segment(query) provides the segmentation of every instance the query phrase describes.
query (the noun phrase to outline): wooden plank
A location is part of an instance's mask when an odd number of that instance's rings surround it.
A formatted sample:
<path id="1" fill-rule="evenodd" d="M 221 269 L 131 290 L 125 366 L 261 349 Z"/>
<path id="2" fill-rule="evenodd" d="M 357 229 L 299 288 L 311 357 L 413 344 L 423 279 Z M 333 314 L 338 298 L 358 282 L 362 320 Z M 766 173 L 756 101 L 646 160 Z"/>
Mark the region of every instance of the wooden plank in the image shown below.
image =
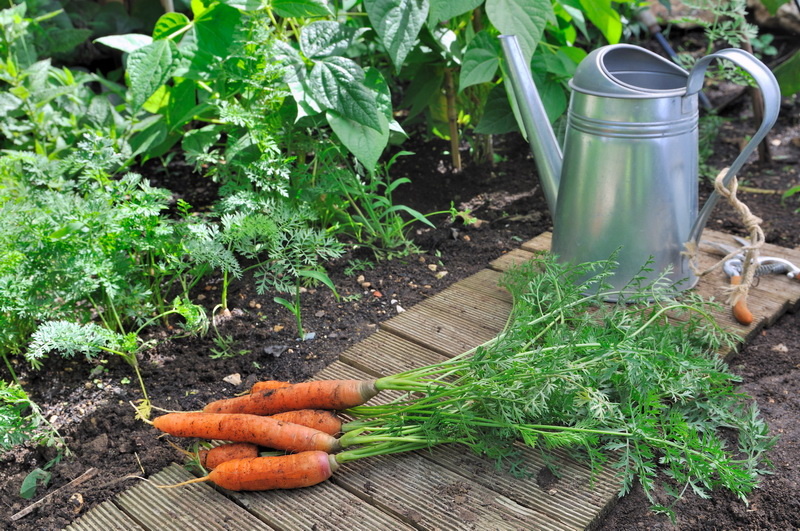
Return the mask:
<path id="1" fill-rule="evenodd" d="M 340 360 L 374 377 L 386 376 L 440 362 L 448 358 L 385 330 L 380 330 L 347 350 L 340 355 Z"/>
<path id="2" fill-rule="evenodd" d="M 119 494 L 115 500 L 116 505 L 144 528 L 156 531 L 212 530 L 241 531 L 269 530 L 274 529 L 226 497 L 209 484 L 198 483 L 172 489 L 159 489 L 154 485 L 170 485 L 196 478 L 179 465 L 173 464 L 157 473 L 148 480 Z"/>
<path id="3" fill-rule="evenodd" d="M 527 242 L 525 242 L 521 245 L 521 249 L 531 252 L 548 251 L 551 249 L 552 239 L 552 233 L 548 231 L 540 234 Z"/>
<path id="4" fill-rule="evenodd" d="M 489 267 L 498 271 L 505 271 L 515 266 L 528 261 L 535 257 L 536 253 L 524 249 L 519 248 L 509 251 L 491 262 L 490 262 Z M 543 252 L 546 249 L 542 249 Z"/>
<path id="5" fill-rule="evenodd" d="M 93 508 L 79 519 L 66 527 L 64 531 L 136 531 L 145 530 L 126 514 L 119 509 L 110 499 Z"/>
<path id="6" fill-rule="evenodd" d="M 419 304 L 445 311 L 456 317 L 462 318 L 471 322 L 477 323 L 498 333 L 505 328 L 512 306 L 511 302 L 487 297 L 480 292 L 468 286 L 458 283 Z"/>
<path id="7" fill-rule="evenodd" d="M 435 466 L 419 452 L 393 456 L 385 456 L 351 462 L 341 469 L 333 479 L 338 484 L 386 511 L 392 513 L 417 529 L 454 529 L 491 530 L 562 529 L 560 523 L 548 515 L 523 506 L 508 498 L 443 467 Z"/>
<path id="8" fill-rule="evenodd" d="M 408 340 L 416 342 L 429 349 L 449 357 L 457 355 L 494 338 L 498 330 L 489 328 L 462 318 L 455 317 L 446 310 L 429 306 L 423 307 L 417 304 L 413 312 L 405 312 L 381 324 L 381 328 Z"/>
<path id="9" fill-rule="evenodd" d="M 467 477 L 533 510 L 548 515 L 559 523 L 562 529 L 584 529 L 590 526 L 605 507 L 616 498 L 621 484 L 614 471 L 608 469 L 599 471 L 593 478 L 590 468 L 585 464 L 574 461 L 562 450 L 553 451 L 554 456 L 545 461 L 537 450 L 520 445 L 524 466 L 529 475 L 520 477 L 498 470 L 494 463 L 454 445 L 444 445 L 422 454 L 435 462 Z M 539 485 L 539 476 L 543 474 L 549 478 L 544 488 Z M 553 476 L 547 467 L 548 463 L 556 469 L 557 476 Z"/>
<path id="10" fill-rule="evenodd" d="M 462 287 L 471 289 L 484 296 L 506 302 L 512 302 L 512 295 L 504 288 L 500 287 L 498 283 L 502 276 L 501 272 L 488 269 L 485 269 L 462 280 L 457 283 Z"/>
<path id="11" fill-rule="evenodd" d="M 230 492 L 229 496 L 247 510 L 277 529 L 289 530 L 330 531 L 350 530 L 355 531 L 371 531 L 387 529 L 402 531 L 414 529 L 411 526 L 367 503 L 343 488 L 328 481 L 310 488 L 256 492 Z"/>

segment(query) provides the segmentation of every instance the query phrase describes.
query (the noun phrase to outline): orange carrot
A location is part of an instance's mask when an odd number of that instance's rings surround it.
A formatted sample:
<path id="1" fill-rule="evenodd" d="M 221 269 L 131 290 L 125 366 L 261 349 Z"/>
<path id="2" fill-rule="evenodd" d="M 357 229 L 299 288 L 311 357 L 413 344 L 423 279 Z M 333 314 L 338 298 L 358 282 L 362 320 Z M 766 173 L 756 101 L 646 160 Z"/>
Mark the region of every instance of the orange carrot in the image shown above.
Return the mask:
<path id="1" fill-rule="evenodd" d="M 272 417 L 242 414 L 221 414 L 198 412 L 179 412 L 166 414 L 154 419 L 153 424 L 157 429 L 178 437 L 196 437 L 208 439 L 218 439 L 236 442 L 248 442 L 275 449 L 296 452 L 311 450 L 322 450 L 330 453 L 340 450 L 339 440 L 328 434 L 312 428 L 279 420 Z"/>
<path id="2" fill-rule="evenodd" d="M 272 418 L 291 423 L 298 424 L 319 430 L 330 435 L 335 435 L 341 432 L 342 426 L 342 421 L 333 411 L 317 409 L 303 409 L 299 410 L 291 411 L 271 415 Z"/>
<path id="3" fill-rule="evenodd" d="M 267 380 L 256 382 L 251 388 L 249 393 L 253 393 L 265 390 L 273 389 L 290 386 L 293 385 L 289 382 L 283 381 Z"/>
<path id="4" fill-rule="evenodd" d="M 235 459 L 249 458 L 258 457 L 259 451 L 257 444 L 245 442 L 234 442 L 222 444 L 210 449 L 199 450 L 198 455 L 201 466 L 209 470 L 215 469 L 221 463 Z"/>
<path id="5" fill-rule="evenodd" d="M 268 415 L 300 409 L 316 409 L 339 410 L 363 404 L 378 393 L 374 380 L 321 380 L 294 384 L 287 387 L 265 390 L 243 396 L 215 401 L 205 406 L 204 411 L 211 413 L 245 413 L 259 415 Z"/>
<path id="6" fill-rule="evenodd" d="M 223 488 L 234 491 L 253 491 L 300 488 L 315 485 L 329 478 L 339 466 L 335 458 L 322 451 L 308 451 L 283 456 L 237 459 L 224 462 L 206 476 L 174 485 L 160 486 L 162 488 L 176 487 L 192 483 L 210 481 Z"/>

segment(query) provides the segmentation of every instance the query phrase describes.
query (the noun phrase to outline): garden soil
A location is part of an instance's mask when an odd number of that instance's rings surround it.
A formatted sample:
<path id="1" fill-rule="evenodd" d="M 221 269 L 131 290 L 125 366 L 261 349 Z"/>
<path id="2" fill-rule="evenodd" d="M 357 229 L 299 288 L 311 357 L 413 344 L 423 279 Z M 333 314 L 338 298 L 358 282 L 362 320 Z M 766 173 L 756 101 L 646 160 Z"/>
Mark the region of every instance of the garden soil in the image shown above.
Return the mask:
<path id="1" fill-rule="evenodd" d="M 330 266 L 331 276 L 342 298 L 338 302 L 327 288 L 303 293 L 304 325 L 315 337 L 299 342 L 293 317 L 273 300 L 274 293 L 258 294 L 249 278 L 235 283 L 230 292 L 232 312 L 203 338 L 180 337 L 176 330 L 161 327 L 148 333 L 158 345 L 142 354 L 140 363 L 151 401 L 164 409 L 195 410 L 212 400 L 242 392 L 257 379 L 307 380 L 333 361 L 344 350 L 373 333 L 383 321 L 487 266 L 489 262 L 552 226 L 527 147 L 516 133 L 495 139 L 497 162 L 492 166 L 473 162 L 466 147 L 462 154 L 467 163 L 461 172 L 452 170 L 447 143 L 435 139 L 402 148 L 417 154 L 402 157 L 392 170 L 393 178 L 408 177 L 412 183 L 399 187 L 393 200 L 425 213 L 450 209 L 451 204 L 479 220 L 468 225 L 443 215 L 433 217 L 436 229 L 416 226 L 411 233 L 420 252 L 377 262 L 367 249 L 354 250 Z M 20 485 L 29 472 L 48 463 L 55 455 L 51 449 L 22 446 L 0 456 L 0 526 L 17 530 L 59 529 L 116 494 L 182 457 L 148 425 L 135 419 L 131 403 L 142 398 L 130 366 L 113 357 L 93 364 L 82 360 L 64 360 L 54 355 L 45 364 L 45 370 L 33 371 L 18 359 L 15 368 L 29 394 L 68 442 L 70 454 L 50 468 L 53 478 L 28 501 L 19 496 Z M 676 504 L 677 522 L 652 513 L 639 488 L 621 498 L 600 521 L 600 530 L 647 529 L 798 529 L 800 520 L 800 315 L 789 313 L 768 328 L 730 360 L 733 371 L 742 377 L 741 389 L 755 399 L 778 442 L 770 454 L 772 469 L 746 503 L 720 490 L 704 500 L 690 492 Z M 752 160 L 742 172 L 740 196 L 761 219 L 768 243 L 793 248 L 800 245 L 800 195 L 783 200 L 780 193 L 800 183 L 800 102 L 784 101 L 779 122 L 769 139 L 772 161 Z M 731 162 L 743 141 L 755 128 L 747 96 L 729 99 L 709 163 L 718 169 Z M 156 186 L 166 187 L 196 206 L 208 205 L 214 196 L 214 186 L 175 161 L 166 173 L 158 164 L 141 170 Z M 727 205 L 719 205 L 708 226 L 716 230 L 743 235 L 742 225 Z M 219 279 L 210 278 L 195 291 L 193 298 L 211 310 L 219 300 Z M 47 503 L 12 522 L 12 516 L 51 493 Z M 230 338 L 229 357 L 220 357 L 217 337 Z M 93 468 L 95 472 L 77 486 L 64 487 Z M 701 196 L 706 198 L 712 186 L 703 181 Z"/>

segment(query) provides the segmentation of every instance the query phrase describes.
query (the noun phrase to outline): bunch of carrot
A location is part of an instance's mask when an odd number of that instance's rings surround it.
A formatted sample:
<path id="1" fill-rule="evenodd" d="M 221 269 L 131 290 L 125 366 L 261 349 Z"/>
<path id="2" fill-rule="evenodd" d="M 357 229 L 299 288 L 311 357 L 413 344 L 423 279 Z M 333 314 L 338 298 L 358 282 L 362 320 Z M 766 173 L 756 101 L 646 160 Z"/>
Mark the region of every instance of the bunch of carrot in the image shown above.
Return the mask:
<path id="1" fill-rule="evenodd" d="M 230 490 L 264 490 L 310 486 L 328 479 L 342 462 L 367 456 L 363 451 L 342 452 L 345 447 L 381 442 L 373 438 L 362 438 L 343 423 L 336 412 L 363 404 L 378 394 L 380 389 L 409 387 L 409 382 L 387 378 L 379 380 L 333 380 L 298 383 L 271 381 L 257 382 L 246 395 L 216 401 L 209 404 L 200 412 L 172 412 L 155 418 L 152 424 L 158 429 L 173 436 L 232 441 L 198 453 L 199 463 L 210 472 L 207 476 L 179 484 L 208 481 Z M 260 456 L 260 447 L 283 451 L 285 455 Z M 387 453 L 379 448 L 379 453 Z"/>
<path id="2" fill-rule="evenodd" d="M 713 352 L 736 341 L 717 326 L 705 303 L 687 296 L 677 301 L 667 284 L 635 285 L 622 291 L 610 291 L 602 281 L 614 268 L 602 263 L 567 269 L 550 258 L 541 258 L 506 274 L 503 285 L 514 295 L 514 307 L 506 329 L 492 341 L 440 363 L 373 380 L 337 380 L 300 383 L 261 382 L 246 395 L 209 403 L 202 412 L 172 413 L 156 418 L 152 424 L 171 435 L 231 441 L 246 455 L 206 456 L 209 475 L 192 481 L 210 481 L 230 490 L 262 490 L 310 486 L 328 479 L 341 464 L 366 457 L 416 450 L 444 443 L 461 443 L 476 453 L 491 456 L 506 467 L 519 465 L 519 441 L 530 447 L 580 449 L 594 467 L 616 455 L 614 466 L 624 475 L 623 490 L 638 478 L 647 496 L 652 496 L 654 469 L 666 465 L 670 478 L 702 492 L 721 485 L 743 496 L 758 485 L 759 460 L 772 444 L 767 428 L 758 417 L 757 410 L 734 391 L 733 378 Z M 717 433 L 721 429 L 739 428 L 741 460 L 729 455 Z M 385 389 L 405 392 L 399 399 L 373 405 L 365 404 Z M 258 447 L 274 448 L 286 455 L 257 457 Z M 339 410 L 352 419 L 343 425 L 334 412 Z M 667 314 L 680 314 L 676 321 L 666 319 Z M 620 304 L 605 304 L 609 299 L 620 299 Z M 648 301 L 647 306 L 625 303 Z"/>

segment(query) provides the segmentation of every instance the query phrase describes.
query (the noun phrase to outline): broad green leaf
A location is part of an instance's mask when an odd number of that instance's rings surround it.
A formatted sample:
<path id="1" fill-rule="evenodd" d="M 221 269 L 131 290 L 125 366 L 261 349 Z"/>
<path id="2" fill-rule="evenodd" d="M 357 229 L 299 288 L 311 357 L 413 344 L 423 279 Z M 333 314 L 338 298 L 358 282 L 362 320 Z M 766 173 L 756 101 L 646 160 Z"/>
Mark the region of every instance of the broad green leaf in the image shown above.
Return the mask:
<path id="1" fill-rule="evenodd" d="M 567 107 L 567 97 L 564 89 L 561 83 L 548 74 L 539 58 L 535 57 L 532 65 L 534 81 L 546 112 L 551 123 L 563 114 Z"/>
<path id="2" fill-rule="evenodd" d="M 294 100 L 297 106 L 297 115 L 295 121 L 299 120 L 306 116 L 312 116 L 322 112 L 322 107 L 314 99 L 311 90 L 306 83 L 307 75 L 304 65 L 291 65 L 286 68 L 286 73 L 284 77 L 284 81 L 288 86 Z"/>
<path id="3" fill-rule="evenodd" d="M 353 41 L 358 32 L 356 29 L 334 21 L 316 21 L 302 28 L 300 38 L 300 47 L 304 55 L 309 58 L 314 58 L 338 55 L 343 55 Z"/>
<path id="4" fill-rule="evenodd" d="M 584 38 L 591 41 L 591 37 L 587 28 L 584 13 L 580 4 L 580 0 L 560 0 L 558 4 L 556 4 L 557 16 L 564 19 L 573 27 L 580 31 Z"/>
<path id="5" fill-rule="evenodd" d="M 92 36 L 92 30 L 86 29 L 64 28 L 60 28 L 56 31 L 52 31 L 48 32 L 47 47 L 46 51 L 48 55 L 63 53 L 68 53 L 73 51 L 81 44 Z"/>
<path id="6" fill-rule="evenodd" d="M 242 14 L 237 10 L 222 4 L 216 4 L 194 20 L 198 47 L 205 53 L 220 58 L 226 58 L 242 24 Z"/>
<path id="7" fill-rule="evenodd" d="M 774 74 L 779 84 L 783 96 L 788 97 L 800 92 L 800 51 L 798 51 L 786 61 L 777 66 L 774 70 Z"/>
<path id="8" fill-rule="evenodd" d="M 177 48 L 173 42 L 166 40 L 159 40 L 136 50 L 129 55 L 127 63 L 127 73 L 130 91 L 128 95 L 133 112 L 138 111 L 147 99 L 170 78 L 177 64 Z"/>
<path id="9" fill-rule="evenodd" d="M 46 485 L 51 479 L 51 473 L 40 468 L 36 468 L 25 477 L 20 488 L 20 497 L 27 499 L 33 498 L 39 485 Z"/>
<path id="10" fill-rule="evenodd" d="M 461 46 L 454 31 L 442 26 L 429 29 L 431 36 L 438 46 L 443 59 L 449 63 L 451 62 L 457 64 L 461 64 Z"/>
<path id="11" fill-rule="evenodd" d="M 158 114 L 168 105 L 169 97 L 170 87 L 166 85 L 162 85 L 146 100 L 142 106 L 142 109 L 153 114 Z"/>
<path id="12" fill-rule="evenodd" d="M 210 72 L 214 70 L 220 61 L 229 55 L 229 51 L 236 39 L 241 28 L 241 13 L 236 9 L 220 4 L 215 4 L 196 18 L 191 28 L 183 35 L 178 46 L 183 60 L 175 75 L 188 78 L 206 80 Z"/>
<path id="13" fill-rule="evenodd" d="M 475 130 L 476 133 L 483 134 L 503 134 L 519 130 L 518 126 L 505 89 L 502 85 L 496 85 L 489 93 L 484 108 L 483 114 Z"/>
<path id="14" fill-rule="evenodd" d="M 336 135 L 348 150 L 355 155 L 368 171 L 373 171 L 389 139 L 389 125 L 387 120 L 381 113 L 378 117 L 382 129 L 376 130 L 344 117 L 333 111 L 327 111 L 326 117 L 329 124 Z"/>
<path id="15" fill-rule="evenodd" d="M 195 83 L 190 79 L 176 79 L 170 91 L 169 102 L 165 115 L 166 121 L 170 132 L 181 127 L 190 121 L 193 116 L 199 111 L 196 104 L 196 92 Z"/>
<path id="16" fill-rule="evenodd" d="M 612 8 L 610 0 L 579 0 L 588 19 L 598 28 L 609 43 L 614 44 L 618 43 L 622 33 L 622 25 L 619 13 Z"/>
<path id="17" fill-rule="evenodd" d="M 429 0 L 430 4 L 428 18 L 428 25 L 432 27 L 442 21 L 448 20 L 453 17 L 465 13 L 478 7 L 482 4 L 484 0 Z"/>
<path id="18" fill-rule="evenodd" d="M 539 42 L 547 22 L 554 16 L 551 0 L 486 0 L 485 8 L 488 17 L 492 24 L 503 34 L 516 35 L 527 63 L 530 61 Z"/>
<path id="19" fill-rule="evenodd" d="M 771 15 L 775 15 L 780 7 L 792 0 L 761 0 L 761 2 L 767 9 Z"/>
<path id="20" fill-rule="evenodd" d="M 151 151 L 153 150 L 167 138 L 167 130 L 165 122 L 161 115 L 156 115 L 150 117 L 136 126 L 140 130 L 133 135 L 129 142 L 132 151 L 131 157 L 147 153 L 148 155 L 152 155 Z"/>
<path id="21" fill-rule="evenodd" d="M 363 0 L 371 24 L 389 55 L 397 71 L 401 68 L 407 55 L 415 45 L 419 32 L 426 20 L 429 6 L 428 0 Z"/>
<path id="22" fill-rule="evenodd" d="M 190 8 L 195 19 L 196 19 L 207 11 L 214 4 L 216 0 L 190 0 Z"/>
<path id="23" fill-rule="evenodd" d="M 0 92 L 0 116 L 4 116 L 20 107 L 22 104 L 22 100 L 19 98 L 8 92 Z"/>
<path id="24" fill-rule="evenodd" d="M 162 15 L 157 21 L 153 30 L 153 39 L 155 40 L 166 39 L 190 25 L 191 23 L 187 16 L 181 13 L 173 12 Z"/>
<path id="25" fill-rule="evenodd" d="M 273 11 L 281 17 L 290 18 L 297 18 L 316 17 L 332 15 L 325 0 L 272 0 L 271 5 Z"/>
<path id="26" fill-rule="evenodd" d="M 329 110 L 335 111 L 342 117 L 353 121 L 378 131 L 382 130 L 375 94 L 364 85 L 365 74 L 361 67 L 351 60 L 335 56 L 316 62 L 311 71 L 307 83 L 313 99 Z"/>
<path id="27" fill-rule="evenodd" d="M 467 46 L 462 63 L 459 82 L 459 92 L 468 86 L 492 81 L 498 69 L 500 52 L 497 39 L 485 31 L 480 31 Z"/>
<path id="28" fill-rule="evenodd" d="M 204 155 L 218 142 L 221 137 L 222 126 L 213 124 L 199 129 L 195 129 L 188 132 L 184 135 L 181 146 L 186 155 L 188 160 L 192 162 Z"/>
<path id="29" fill-rule="evenodd" d="M 369 67 L 365 71 L 365 78 L 364 82 L 365 86 L 374 91 L 376 95 L 376 103 L 379 109 L 389 121 L 393 119 L 393 112 L 391 100 L 391 93 L 387 82 L 379 70 L 375 68 Z"/>
<path id="30" fill-rule="evenodd" d="M 417 75 L 413 77 L 411 83 L 405 93 L 402 105 L 404 107 L 410 107 L 407 118 L 411 119 L 423 111 L 430 105 L 432 101 L 440 96 L 443 82 L 443 72 L 440 70 L 435 70 L 425 75 Z"/>
<path id="31" fill-rule="evenodd" d="M 254 11 L 259 10 L 262 6 L 261 0 L 219 0 L 220 2 L 229 6 L 230 7 L 244 11 Z"/>
<path id="32" fill-rule="evenodd" d="M 139 34 L 127 34 L 125 35 L 113 35 L 97 38 L 94 42 L 102 44 L 111 48 L 119 50 L 126 53 L 130 53 L 153 42 L 153 38 L 147 35 Z"/>

